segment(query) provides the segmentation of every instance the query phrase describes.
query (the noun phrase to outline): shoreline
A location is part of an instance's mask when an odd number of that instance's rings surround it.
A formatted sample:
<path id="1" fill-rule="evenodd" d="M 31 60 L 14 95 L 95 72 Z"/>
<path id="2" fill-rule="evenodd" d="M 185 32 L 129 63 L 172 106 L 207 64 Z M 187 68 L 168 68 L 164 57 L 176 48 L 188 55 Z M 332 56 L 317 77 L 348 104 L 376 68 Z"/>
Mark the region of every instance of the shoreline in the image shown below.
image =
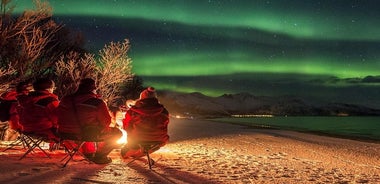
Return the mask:
<path id="1" fill-rule="evenodd" d="M 252 126 L 244 124 L 235 123 L 225 122 L 220 122 L 223 123 L 227 123 L 235 125 L 244 126 L 249 129 L 250 128 L 255 129 L 259 129 L 278 130 L 292 131 L 296 132 L 310 134 L 329 137 L 335 138 L 339 138 L 351 140 L 359 141 L 363 142 L 380 144 L 380 139 L 375 139 L 366 137 L 347 135 L 342 135 L 327 133 L 318 131 L 300 130 L 292 129 L 288 129 L 280 127 L 270 127 L 256 126 Z"/>
<path id="2" fill-rule="evenodd" d="M 316 135 L 331 137 L 336 138 L 340 138 L 365 142 L 372 143 L 380 144 L 380 137 L 376 139 L 377 138 L 362 136 L 347 135 L 339 134 L 335 134 L 319 131 L 308 130 L 304 130 L 300 129 L 283 127 L 270 125 L 266 125 L 250 124 L 241 122 L 237 122 L 225 121 L 222 122 L 217 119 L 210 118 L 208 119 L 198 119 L 201 120 L 210 121 L 214 122 L 231 124 L 232 125 L 236 125 L 243 126 L 247 128 L 258 129 L 281 130 L 291 131 Z"/>

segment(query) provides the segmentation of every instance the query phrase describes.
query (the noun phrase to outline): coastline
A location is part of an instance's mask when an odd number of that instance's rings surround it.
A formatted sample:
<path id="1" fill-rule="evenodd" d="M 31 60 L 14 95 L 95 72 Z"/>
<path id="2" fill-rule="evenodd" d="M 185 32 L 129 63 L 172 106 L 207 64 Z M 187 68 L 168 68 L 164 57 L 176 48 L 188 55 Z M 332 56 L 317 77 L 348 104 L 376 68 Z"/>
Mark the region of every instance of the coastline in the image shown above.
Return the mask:
<path id="1" fill-rule="evenodd" d="M 262 124 L 250 123 L 234 121 L 224 121 L 226 120 L 221 121 L 220 118 L 210 118 L 208 119 L 203 119 L 205 120 L 209 120 L 215 122 L 226 123 L 234 125 L 246 126 L 247 128 L 258 129 L 267 129 L 280 130 L 284 130 L 298 132 L 317 135 L 324 136 L 354 140 L 365 142 L 373 143 L 377 143 L 380 144 L 380 137 L 374 136 L 370 136 L 360 135 L 356 136 L 351 134 L 351 135 L 342 134 L 325 132 L 323 131 L 313 130 L 309 130 L 293 128 L 282 126 L 268 125 Z M 313 118 L 315 116 L 304 116 L 307 117 L 311 117 Z M 378 117 L 376 116 L 365 116 L 368 117 Z M 331 116 L 321 116 L 327 118 Z M 292 116 L 295 117 L 299 117 L 297 116 Z M 333 116 L 336 117 L 338 116 Z"/>
<path id="2" fill-rule="evenodd" d="M 152 171 L 148 169 L 145 157 L 128 165 L 128 160 L 121 159 L 117 149 L 111 153 L 112 163 L 108 165 L 99 165 L 76 161 L 71 163 L 63 169 L 57 166 L 64 153 L 53 153 L 52 159 L 42 158 L 39 154 L 34 154 L 20 161 L 16 160 L 20 155 L 20 149 L 0 154 L 0 183 L 59 183 L 179 183 L 262 183 L 376 183 L 380 183 L 380 144 L 337 138 L 284 130 L 270 129 L 254 129 L 243 126 L 204 120 L 171 119 L 169 126 L 170 143 L 151 155 L 156 162 Z"/>
<path id="3" fill-rule="evenodd" d="M 363 142 L 374 143 L 380 144 L 380 137 L 379 139 L 375 139 L 367 137 L 360 136 L 346 135 L 341 135 L 329 133 L 322 132 L 318 131 L 300 130 L 283 128 L 279 127 L 259 126 L 250 125 L 237 123 L 227 122 L 219 122 L 222 123 L 226 123 L 234 125 L 243 126 L 244 126 L 249 129 L 259 129 L 278 130 L 284 130 L 289 131 L 316 135 L 330 137 L 335 138 L 339 138 L 353 140 L 359 141 Z M 216 122 L 218 121 L 208 119 L 207 120 Z"/>

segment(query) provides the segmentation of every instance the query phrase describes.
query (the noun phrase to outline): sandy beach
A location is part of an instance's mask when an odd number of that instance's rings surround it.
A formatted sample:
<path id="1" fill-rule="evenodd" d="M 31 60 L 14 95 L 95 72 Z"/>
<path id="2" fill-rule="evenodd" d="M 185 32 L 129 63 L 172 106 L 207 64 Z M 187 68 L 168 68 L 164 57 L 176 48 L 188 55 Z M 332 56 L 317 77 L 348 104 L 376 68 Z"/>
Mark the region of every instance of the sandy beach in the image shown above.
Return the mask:
<path id="1" fill-rule="evenodd" d="M 169 134 L 171 138 L 170 143 L 151 155 L 156 162 L 151 171 L 147 166 L 145 158 L 127 165 L 128 161 L 120 158 L 118 150 L 113 151 L 110 156 L 114 161 L 109 165 L 98 165 L 79 160 L 79 156 L 65 168 L 60 168 L 60 160 L 64 157 L 64 152 L 60 150 L 51 153 L 51 159 L 45 157 L 38 152 L 34 153 L 19 161 L 18 160 L 24 150 L 15 149 L 0 153 L 0 183 L 136 183 L 380 183 L 380 144 L 301 133 L 281 130 L 261 129 L 254 129 L 243 126 L 200 120 L 171 119 Z"/>

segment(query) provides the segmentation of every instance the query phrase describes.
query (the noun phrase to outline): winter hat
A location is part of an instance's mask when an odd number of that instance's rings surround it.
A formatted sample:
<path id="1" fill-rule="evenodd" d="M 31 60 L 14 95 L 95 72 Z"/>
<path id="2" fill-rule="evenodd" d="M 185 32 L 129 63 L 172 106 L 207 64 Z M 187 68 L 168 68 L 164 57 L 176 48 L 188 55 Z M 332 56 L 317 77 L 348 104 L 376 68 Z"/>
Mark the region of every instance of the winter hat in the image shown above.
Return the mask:
<path id="1" fill-rule="evenodd" d="M 38 91 L 47 90 L 54 87 L 54 83 L 51 79 L 45 78 L 39 78 L 41 79 L 37 79 L 33 84 L 33 86 L 34 90 Z"/>
<path id="2" fill-rule="evenodd" d="M 156 93 L 155 88 L 151 87 L 148 87 L 148 88 L 141 92 L 140 95 L 140 99 L 151 98 L 157 98 L 157 94 Z"/>
<path id="3" fill-rule="evenodd" d="M 90 78 L 86 78 L 81 80 L 78 88 L 78 92 L 91 92 L 96 89 L 95 80 L 94 80 Z"/>
<path id="4" fill-rule="evenodd" d="M 17 84 L 16 89 L 17 93 L 22 93 L 29 92 L 31 87 L 30 83 L 26 82 L 21 82 Z"/>

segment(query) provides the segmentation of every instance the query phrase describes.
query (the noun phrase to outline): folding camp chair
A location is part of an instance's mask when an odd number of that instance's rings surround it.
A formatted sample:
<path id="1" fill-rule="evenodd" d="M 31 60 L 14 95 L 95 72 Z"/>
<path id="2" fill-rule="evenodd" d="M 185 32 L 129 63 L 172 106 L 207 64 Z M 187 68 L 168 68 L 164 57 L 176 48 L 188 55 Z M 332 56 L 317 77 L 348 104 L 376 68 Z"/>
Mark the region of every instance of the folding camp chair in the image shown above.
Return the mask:
<path id="1" fill-rule="evenodd" d="M 137 144 L 140 150 L 142 155 L 139 157 L 139 156 L 134 157 L 132 160 L 127 163 L 127 165 L 131 164 L 133 162 L 138 159 L 142 156 L 146 156 L 147 158 L 147 162 L 149 166 L 149 169 L 152 170 L 152 166 L 156 163 L 155 162 L 150 156 L 150 152 L 151 153 L 158 150 L 162 145 L 163 143 L 159 141 L 147 141 L 145 142 L 141 142 Z"/>
<path id="2" fill-rule="evenodd" d="M 67 164 L 72 160 L 73 160 L 73 157 L 77 154 L 81 156 L 86 160 L 89 161 L 86 156 L 85 156 L 79 151 L 86 141 L 77 140 L 73 140 L 65 139 L 67 140 L 63 140 L 63 146 L 67 154 L 65 156 L 61 161 L 62 162 L 64 162 L 62 166 L 62 167 L 66 167 Z M 76 143 L 71 143 L 74 142 Z"/>
<path id="3" fill-rule="evenodd" d="M 60 161 L 63 162 L 63 163 L 62 167 L 66 167 L 68 163 L 72 160 L 73 160 L 75 155 L 80 155 L 85 160 L 89 162 L 90 163 L 92 163 L 92 161 L 87 158 L 83 153 L 79 151 L 86 142 L 100 142 L 103 140 L 87 139 L 81 139 L 79 138 L 75 135 L 71 134 L 67 134 L 61 133 L 61 141 L 66 153 L 65 157 Z"/>
<path id="4" fill-rule="evenodd" d="M 39 134 L 35 133 L 25 132 L 21 132 L 21 133 L 23 140 L 27 147 L 27 151 L 18 159 L 21 160 L 24 158 L 36 148 L 43 152 L 46 157 L 51 158 L 49 154 L 41 147 L 41 144 L 45 142 L 48 142 L 55 141 L 50 139 L 44 135 Z"/>

